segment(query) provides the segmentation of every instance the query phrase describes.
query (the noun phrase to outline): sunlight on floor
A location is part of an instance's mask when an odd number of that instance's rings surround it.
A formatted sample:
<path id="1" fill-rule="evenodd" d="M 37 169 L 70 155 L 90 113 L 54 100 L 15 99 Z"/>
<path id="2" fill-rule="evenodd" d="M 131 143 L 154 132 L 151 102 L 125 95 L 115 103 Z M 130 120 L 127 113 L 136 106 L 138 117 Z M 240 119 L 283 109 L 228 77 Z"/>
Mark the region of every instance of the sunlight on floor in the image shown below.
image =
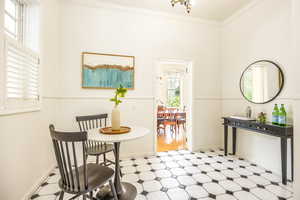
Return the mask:
<path id="1" fill-rule="evenodd" d="M 177 150 L 186 149 L 186 133 L 182 127 L 181 127 L 177 133 L 171 131 L 169 125 L 166 129 L 166 133 L 165 133 L 161 130 L 160 129 L 160 133 L 157 137 L 157 151 L 160 152 L 173 150 Z"/>

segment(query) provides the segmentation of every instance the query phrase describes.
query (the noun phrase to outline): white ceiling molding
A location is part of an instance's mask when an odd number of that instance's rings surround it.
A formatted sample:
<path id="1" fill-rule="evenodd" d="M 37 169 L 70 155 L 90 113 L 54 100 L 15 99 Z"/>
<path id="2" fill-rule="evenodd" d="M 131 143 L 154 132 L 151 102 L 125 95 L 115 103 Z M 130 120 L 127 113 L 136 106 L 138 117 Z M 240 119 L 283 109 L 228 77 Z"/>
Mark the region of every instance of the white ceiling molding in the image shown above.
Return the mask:
<path id="1" fill-rule="evenodd" d="M 235 20 L 236 19 L 240 17 L 244 14 L 248 12 L 251 9 L 257 6 L 261 3 L 265 1 L 266 0 L 255 0 L 253 1 L 237 11 L 223 21 L 222 26 L 228 25 L 229 24 Z"/>
<path id="2" fill-rule="evenodd" d="M 243 7 L 248 4 L 256 0 L 194 0 L 193 3 L 191 12 L 188 14 L 184 6 L 176 5 L 172 8 L 171 0 L 94 0 L 100 3 L 106 3 L 133 8 L 141 9 L 145 9 L 149 11 L 162 12 L 170 14 L 178 15 L 182 16 L 191 17 L 208 20 L 219 21 L 219 22 L 224 20 Z M 88 0 L 79 0 L 84 2 Z"/>
<path id="3" fill-rule="evenodd" d="M 163 17 L 187 22 L 217 26 L 219 26 L 223 23 L 217 20 L 211 20 L 194 17 L 186 15 L 179 15 L 179 14 L 160 11 L 143 8 L 138 8 L 121 5 L 118 4 L 105 2 L 97 0 L 64 0 L 63 3 L 70 3 L 79 5 L 92 8 L 101 8 L 106 10 L 104 11 L 109 11 L 109 10 L 113 11 L 117 10 L 122 12 L 135 13 L 145 15 L 155 16 L 159 17 Z"/>
<path id="4" fill-rule="evenodd" d="M 95 8 L 103 8 L 107 11 L 112 10 L 116 10 L 124 12 L 136 13 L 139 14 L 170 18 L 170 19 L 174 19 L 193 22 L 196 23 L 215 25 L 223 26 L 230 23 L 245 13 L 250 9 L 256 6 L 265 0 L 243 0 L 249 3 L 244 3 L 245 5 L 239 8 L 228 17 L 220 20 L 214 19 L 206 19 L 202 17 L 197 17 L 193 15 L 186 14 L 179 14 L 178 12 L 164 11 L 156 9 L 152 9 L 148 7 L 137 7 L 131 6 L 121 3 L 115 3 L 120 0 L 116 0 L 112 1 L 110 0 L 63 0 L 63 2 L 69 2 L 88 7 Z M 165 4 L 171 3 L 166 0 Z M 196 2 L 201 4 L 200 0 Z M 169 8 L 172 8 L 171 4 Z M 182 10 L 183 13 L 186 11 Z"/>

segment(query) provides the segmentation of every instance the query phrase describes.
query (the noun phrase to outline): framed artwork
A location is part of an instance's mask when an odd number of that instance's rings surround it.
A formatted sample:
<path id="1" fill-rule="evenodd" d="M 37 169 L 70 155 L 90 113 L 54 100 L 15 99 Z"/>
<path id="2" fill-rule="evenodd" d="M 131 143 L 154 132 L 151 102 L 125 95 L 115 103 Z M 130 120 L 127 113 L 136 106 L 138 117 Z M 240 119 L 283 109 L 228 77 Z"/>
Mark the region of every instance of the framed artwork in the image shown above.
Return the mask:
<path id="1" fill-rule="evenodd" d="M 113 89 L 118 88 L 121 84 L 125 88 L 130 89 L 134 89 L 134 82 L 135 60 L 134 56 L 121 55 L 105 54 L 86 52 L 82 52 L 82 88 L 93 89 Z"/>

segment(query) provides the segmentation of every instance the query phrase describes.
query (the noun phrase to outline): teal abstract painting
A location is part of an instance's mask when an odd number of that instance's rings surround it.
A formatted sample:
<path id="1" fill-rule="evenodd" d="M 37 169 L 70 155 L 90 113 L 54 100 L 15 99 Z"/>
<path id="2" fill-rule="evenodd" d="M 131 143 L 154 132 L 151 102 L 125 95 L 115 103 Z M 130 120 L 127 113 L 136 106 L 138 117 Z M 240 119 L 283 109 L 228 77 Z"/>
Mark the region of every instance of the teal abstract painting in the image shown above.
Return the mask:
<path id="1" fill-rule="evenodd" d="M 117 88 L 121 85 L 126 88 L 130 89 L 134 89 L 134 56 L 116 55 L 108 54 L 88 53 L 84 52 L 82 59 L 83 60 L 82 67 L 82 87 L 84 88 L 113 89 Z"/>

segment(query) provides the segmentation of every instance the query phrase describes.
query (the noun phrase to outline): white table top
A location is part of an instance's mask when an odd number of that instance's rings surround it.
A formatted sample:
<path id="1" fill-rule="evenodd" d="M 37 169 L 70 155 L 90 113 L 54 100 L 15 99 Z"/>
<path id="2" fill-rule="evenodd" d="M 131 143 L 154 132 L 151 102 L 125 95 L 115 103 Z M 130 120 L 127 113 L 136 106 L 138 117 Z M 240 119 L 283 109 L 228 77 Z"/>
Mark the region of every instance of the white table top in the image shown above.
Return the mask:
<path id="1" fill-rule="evenodd" d="M 143 137 L 151 132 L 150 131 L 150 130 L 146 128 L 142 127 L 133 126 L 129 126 L 131 127 L 131 131 L 129 133 L 123 134 L 112 135 L 104 134 L 100 133 L 99 129 L 92 129 L 89 131 L 88 132 L 88 139 L 98 141 L 111 143 L 116 142 L 120 142 L 132 140 Z"/>

